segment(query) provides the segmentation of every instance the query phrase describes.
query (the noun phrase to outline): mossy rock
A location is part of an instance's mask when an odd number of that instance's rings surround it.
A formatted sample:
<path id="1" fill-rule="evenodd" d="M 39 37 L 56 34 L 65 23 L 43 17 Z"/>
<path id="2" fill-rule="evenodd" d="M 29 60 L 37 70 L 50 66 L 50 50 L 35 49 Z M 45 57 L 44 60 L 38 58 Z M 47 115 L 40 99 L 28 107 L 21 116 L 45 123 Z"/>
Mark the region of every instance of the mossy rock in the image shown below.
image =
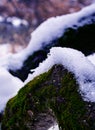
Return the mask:
<path id="1" fill-rule="evenodd" d="M 2 130 L 46 130 L 53 125 L 53 123 L 57 122 L 59 126 L 60 130 L 95 130 L 95 104 L 83 101 L 82 97 L 78 91 L 79 86 L 77 82 L 76 81 L 75 76 L 61 65 L 56 65 L 52 67 L 53 68 L 46 73 L 45 73 L 37 77 L 26 85 L 20 90 L 16 96 L 9 100 L 9 102 L 7 103 L 2 122 Z"/>
<path id="2" fill-rule="evenodd" d="M 87 24 L 83 26 L 79 27 L 74 27 L 66 28 L 64 34 L 60 37 L 56 39 L 53 39 L 47 46 L 47 44 L 45 45 L 40 49 L 36 51 L 32 54 L 30 54 L 24 62 L 22 67 L 21 68 L 14 71 L 11 67 L 9 70 L 9 72 L 15 76 L 16 76 L 22 80 L 23 81 L 25 81 L 27 79 L 28 75 L 29 74 L 31 69 L 35 69 L 39 64 L 40 63 L 46 59 L 47 57 L 47 55 L 52 47 L 67 47 L 72 48 L 78 50 L 82 52 L 86 55 L 93 54 L 91 53 L 95 52 L 95 35 L 94 37 L 95 31 L 95 23 L 90 23 L 92 24 Z"/>

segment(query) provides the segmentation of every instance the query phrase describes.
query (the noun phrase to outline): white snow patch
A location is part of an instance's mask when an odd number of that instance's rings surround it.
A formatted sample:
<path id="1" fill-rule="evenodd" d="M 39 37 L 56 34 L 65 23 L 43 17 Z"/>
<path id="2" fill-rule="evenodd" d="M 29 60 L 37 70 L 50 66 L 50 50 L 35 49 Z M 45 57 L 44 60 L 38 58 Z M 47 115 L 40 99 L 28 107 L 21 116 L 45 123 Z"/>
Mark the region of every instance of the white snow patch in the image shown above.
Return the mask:
<path id="1" fill-rule="evenodd" d="M 95 13 L 95 4 L 91 5 L 87 7 L 76 13 L 64 15 L 62 16 L 53 17 L 49 19 L 43 23 L 31 34 L 31 38 L 30 43 L 26 50 L 27 50 L 28 55 L 31 51 L 31 55 L 34 51 L 36 51 L 48 44 L 50 44 L 52 40 L 59 38 L 61 36 L 62 36 L 63 33 L 64 35 L 65 29 L 70 27 L 74 28 L 73 25 L 76 25 L 77 27 L 82 26 L 85 24 L 88 24 L 92 21 L 86 20 L 82 21 L 84 22 L 79 22 L 80 19 L 85 16 L 85 17 L 91 15 L 94 11 Z"/>
<path id="2" fill-rule="evenodd" d="M 23 83 L 17 78 L 11 75 L 8 71 L 1 67 L 0 68 L 0 112 L 3 110 L 8 100 L 17 94 L 17 92 L 23 85 Z"/>
<path id="3" fill-rule="evenodd" d="M 88 56 L 88 58 L 92 63 L 93 64 L 95 65 L 95 53 L 93 53 L 93 54 Z"/>
<path id="4" fill-rule="evenodd" d="M 90 15 L 95 12 L 95 4 L 93 4 L 89 6 L 76 13 L 64 15 L 63 16 L 53 17 L 49 19 L 40 25 L 31 35 L 31 39 L 29 44 L 27 48 L 22 51 L 21 53 L 17 54 L 17 57 L 16 55 L 12 56 L 10 54 L 10 60 L 6 62 L 6 64 L 8 67 L 12 67 L 13 65 L 13 69 L 16 68 L 20 68 L 24 61 L 28 56 L 33 54 L 36 51 L 49 44 L 51 44 L 51 40 L 52 42 L 53 40 L 58 38 L 64 34 L 65 30 L 65 29 L 70 27 L 75 28 L 72 26 L 76 25 L 77 26 L 76 28 L 80 26 L 83 26 L 84 24 L 88 24 L 92 21 L 86 20 L 82 21 L 84 22 L 79 22 L 80 19 L 85 16 L 86 17 Z M 14 17 L 12 20 L 10 17 L 8 21 L 13 21 L 13 23 L 16 27 L 17 26 L 21 23 L 21 20 L 17 18 Z M 6 58 L 7 60 L 9 56 L 7 56 Z M 16 59 L 17 61 L 17 62 L 15 61 Z M 11 66 L 10 64 L 11 62 Z"/>
<path id="5" fill-rule="evenodd" d="M 26 56 L 24 52 L 23 54 L 24 51 L 21 51 L 21 53 L 17 53 L 15 54 L 9 53 L 5 56 L 0 58 L 0 65 L 1 67 L 5 67 L 6 69 L 10 68 L 14 70 L 21 68 L 23 64 L 23 60 L 24 61 Z"/>
<path id="6" fill-rule="evenodd" d="M 29 82 L 32 79 L 40 74 L 41 74 L 48 71 L 53 65 L 57 64 L 61 64 L 67 69 L 71 72 L 74 73 L 76 78 L 78 82 L 80 87 L 79 86 L 79 91 L 81 94 L 84 100 L 87 101 L 95 102 L 95 66 L 89 61 L 87 57 L 83 56 L 85 55 L 83 54 L 79 51 L 73 49 L 67 48 L 55 47 L 51 49 L 47 59 L 42 63 L 40 63 L 39 67 L 34 70 L 35 72 L 31 75 L 29 75 L 29 76 L 25 83 Z"/>
<path id="7" fill-rule="evenodd" d="M 59 128 L 57 124 L 55 124 L 55 125 L 48 129 L 49 130 L 59 130 Z"/>
<path id="8" fill-rule="evenodd" d="M 2 55 L 2 57 L 8 54 L 10 49 L 10 44 L 4 44 L 0 45 L 0 58 Z"/>

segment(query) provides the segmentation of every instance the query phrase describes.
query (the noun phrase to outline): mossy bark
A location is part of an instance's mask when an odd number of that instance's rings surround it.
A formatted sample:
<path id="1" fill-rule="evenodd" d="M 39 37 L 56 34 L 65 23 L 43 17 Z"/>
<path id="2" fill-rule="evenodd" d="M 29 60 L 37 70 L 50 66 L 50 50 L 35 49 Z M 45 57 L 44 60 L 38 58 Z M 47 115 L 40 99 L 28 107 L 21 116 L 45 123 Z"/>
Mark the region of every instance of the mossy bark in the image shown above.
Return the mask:
<path id="1" fill-rule="evenodd" d="M 37 77 L 26 85 L 26 86 L 21 89 L 15 97 L 9 100 L 6 107 L 2 123 L 2 130 L 47 130 L 53 123 L 57 121 L 59 126 L 60 130 L 95 130 L 95 111 L 94 113 L 95 104 L 93 103 L 84 102 L 78 90 L 78 84 L 75 79 L 74 75 L 67 71 L 63 66 L 59 65 L 55 65 L 52 69 L 45 73 Z"/>

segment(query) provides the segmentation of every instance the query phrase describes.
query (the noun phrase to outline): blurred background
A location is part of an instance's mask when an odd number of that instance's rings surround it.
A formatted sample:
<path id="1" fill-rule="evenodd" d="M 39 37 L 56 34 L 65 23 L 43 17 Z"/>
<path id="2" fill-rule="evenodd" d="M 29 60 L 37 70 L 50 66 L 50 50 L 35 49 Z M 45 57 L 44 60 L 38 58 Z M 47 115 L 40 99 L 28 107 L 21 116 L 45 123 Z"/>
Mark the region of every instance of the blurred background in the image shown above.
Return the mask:
<path id="1" fill-rule="evenodd" d="M 90 3 L 95 2 L 92 0 L 0 0 L 0 56 L 4 56 L 9 53 L 16 53 L 20 51 L 28 45 L 30 38 L 30 34 L 43 22 L 47 19 L 53 16 L 61 15 L 75 12 L 86 6 L 92 4 Z"/>

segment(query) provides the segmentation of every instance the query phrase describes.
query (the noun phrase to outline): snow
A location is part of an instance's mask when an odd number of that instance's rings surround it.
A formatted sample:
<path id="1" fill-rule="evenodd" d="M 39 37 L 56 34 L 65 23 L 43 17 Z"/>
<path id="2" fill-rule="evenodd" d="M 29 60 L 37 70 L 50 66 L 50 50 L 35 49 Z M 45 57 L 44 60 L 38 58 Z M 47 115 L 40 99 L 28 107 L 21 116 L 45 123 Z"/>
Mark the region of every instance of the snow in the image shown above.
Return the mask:
<path id="1" fill-rule="evenodd" d="M 8 55 L 0 58 L 0 66 L 6 68 L 4 69 L 13 68 L 15 70 L 20 68 L 18 67 L 22 67 L 23 63 L 18 61 L 20 61 L 20 57 L 22 61 L 22 57 L 18 56 L 20 55 L 14 54 L 8 53 L 10 54 L 6 54 Z"/>
<path id="2" fill-rule="evenodd" d="M 72 26 L 76 25 L 77 27 L 82 26 L 85 24 L 87 24 L 91 23 L 91 21 L 86 19 L 87 20 L 82 21 L 84 22 L 79 22 L 80 19 L 85 16 L 86 17 L 90 15 L 94 12 L 95 12 L 95 4 L 94 4 L 92 5 L 91 5 L 87 7 L 76 13 L 64 15 L 62 16 L 53 17 L 49 19 L 43 23 L 31 34 L 31 38 L 30 43 L 26 50 L 27 54 L 29 54 L 31 52 L 31 54 L 35 51 L 36 51 L 45 46 L 48 44 L 51 44 L 51 41 L 60 37 L 64 34 L 65 30 L 65 29 L 70 27 L 75 28 Z M 32 50 L 32 53 L 31 51 Z"/>
<path id="3" fill-rule="evenodd" d="M 55 124 L 55 125 L 48 129 L 49 130 L 59 130 L 59 128 L 57 124 Z"/>
<path id="4" fill-rule="evenodd" d="M 31 75 L 29 75 L 28 80 L 27 78 L 26 83 L 30 81 L 32 79 L 40 74 L 41 74 L 48 71 L 53 65 L 57 64 L 61 64 L 67 69 L 71 72 L 74 73 L 78 83 L 79 83 L 79 90 L 78 90 L 81 94 L 84 100 L 87 101 L 95 102 L 95 68 L 94 64 L 93 64 L 89 61 L 87 57 L 85 57 L 83 53 L 79 51 L 69 48 L 53 47 L 54 48 L 50 49 L 50 53 L 48 54 L 48 58 L 44 61 L 41 63 L 40 63 L 39 67 L 34 70 L 35 72 Z"/>
<path id="5" fill-rule="evenodd" d="M 56 47 L 51 49 L 47 59 L 42 63 L 40 63 L 39 67 L 35 69 L 35 72 L 31 75 L 29 75 L 28 79 L 23 83 L 18 79 L 17 78 L 12 76 L 12 75 L 6 70 L 10 68 L 14 70 L 21 68 L 25 59 L 36 51 L 49 44 L 51 44 L 51 41 L 58 38 L 64 34 L 66 28 L 71 27 L 73 27 L 75 24 L 78 28 L 78 26 L 83 26 L 84 24 L 88 24 L 92 21 L 86 20 L 79 22 L 80 19 L 84 16 L 88 16 L 95 12 L 95 4 L 91 5 L 92 6 L 87 7 L 76 13 L 60 16 L 51 18 L 39 26 L 31 35 L 31 39 L 29 44 L 28 47 L 21 52 L 17 54 L 8 54 L 6 57 L 0 58 L 0 81 L 1 85 L 0 90 L 0 112 L 4 107 L 5 105 L 8 100 L 9 99 L 17 93 L 17 92 L 23 85 L 24 84 L 31 80 L 36 76 L 47 71 L 55 64 L 61 64 L 70 71 L 75 74 L 77 80 L 80 86 L 79 88 L 79 92 L 80 92 L 84 100 L 88 101 L 95 102 L 95 68 L 94 64 L 90 61 L 88 57 L 86 57 L 80 52 L 76 50 L 68 48 L 56 48 Z M 13 18 L 13 23 L 16 27 L 17 26 L 22 22 L 19 19 Z"/>
<path id="6" fill-rule="evenodd" d="M 93 54 L 88 56 L 88 58 L 92 63 L 93 64 L 95 65 L 95 53 L 93 53 Z"/>
<path id="7" fill-rule="evenodd" d="M 79 20 L 85 16 L 86 17 L 94 13 L 95 11 L 95 4 L 93 4 L 89 6 L 76 13 L 64 15 L 62 16 L 53 17 L 49 19 L 40 25 L 31 35 L 31 39 L 29 43 L 28 47 L 18 54 L 13 56 L 10 55 L 10 58 L 9 55 L 5 58 L 8 59 L 8 56 L 10 60 L 5 63 L 8 68 L 12 67 L 13 65 L 13 69 L 16 68 L 21 68 L 21 64 L 23 65 L 24 60 L 27 59 L 28 56 L 33 54 L 36 51 L 49 44 L 51 44 L 52 41 L 62 36 L 67 28 L 70 27 L 75 28 L 74 24 L 75 26 L 76 24 L 76 28 L 80 26 L 83 26 L 85 24 L 89 24 L 92 22 L 88 19 L 87 21 L 87 19 L 83 21 L 80 22 Z M 18 26 L 20 24 L 20 20 L 14 17 L 13 20 L 15 22 L 13 22 L 15 26 Z M 15 61 L 15 60 L 17 60 L 17 64 Z M 10 64 L 11 62 L 11 66 Z M 10 22 L 10 19 L 9 20 Z M 16 58 L 17 56 L 17 59 Z"/>
<path id="8" fill-rule="evenodd" d="M 23 85 L 23 84 L 18 78 L 14 77 L 5 69 L 1 67 L 0 68 L 0 112 L 4 109 L 5 105 L 9 99 L 16 95 L 18 91 Z"/>
<path id="9" fill-rule="evenodd" d="M 11 44 L 4 44 L 0 45 L 0 56 L 5 56 L 8 52 L 9 54 L 10 45 Z"/>
<path id="10" fill-rule="evenodd" d="M 84 100 L 87 101 L 95 102 L 95 68 L 94 64 L 92 64 L 88 57 L 86 57 L 79 51 L 69 48 L 67 48 L 55 47 L 51 49 L 47 59 L 41 63 L 40 64 L 38 68 L 34 69 L 35 72 L 31 75 L 31 74 L 29 75 L 27 80 L 23 83 L 18 79 L 17 78 L 12 76 L 4 67 L 4 66 L 0 68 L 0 84 L 2 84 L 1 88 L 0 89 L 0 108 L 0 112 L 4 107 L 5 105 L 8 100 L 9 99 L 16 94 L 19 89 L 25 84 L 31 80 L 38 75 L 48 71 L 53 65 L 57 64 L 61 64 L 67 69 L 71 72 L 74 73 L 77 80 L 80 86 L 79 88 L 79 92 L 80 92 Z M 9 64 L 12 65 L 11 63 L 12 59 L 12 54 L 10 59 L 10 55 L 8 61 L 10 60 Z M 17 64 L 17 62 L 18 61 L 13 59 L 15 65 L 15 60 Z M 16 56 L 17 60 L 19 57 Z M 2 59 L 6 62 L 6 60 Z M 12 68 L 14 67 L 12 66 L 11 66 Z M 15 70 L 15 67 L 14 68 Z"/>

